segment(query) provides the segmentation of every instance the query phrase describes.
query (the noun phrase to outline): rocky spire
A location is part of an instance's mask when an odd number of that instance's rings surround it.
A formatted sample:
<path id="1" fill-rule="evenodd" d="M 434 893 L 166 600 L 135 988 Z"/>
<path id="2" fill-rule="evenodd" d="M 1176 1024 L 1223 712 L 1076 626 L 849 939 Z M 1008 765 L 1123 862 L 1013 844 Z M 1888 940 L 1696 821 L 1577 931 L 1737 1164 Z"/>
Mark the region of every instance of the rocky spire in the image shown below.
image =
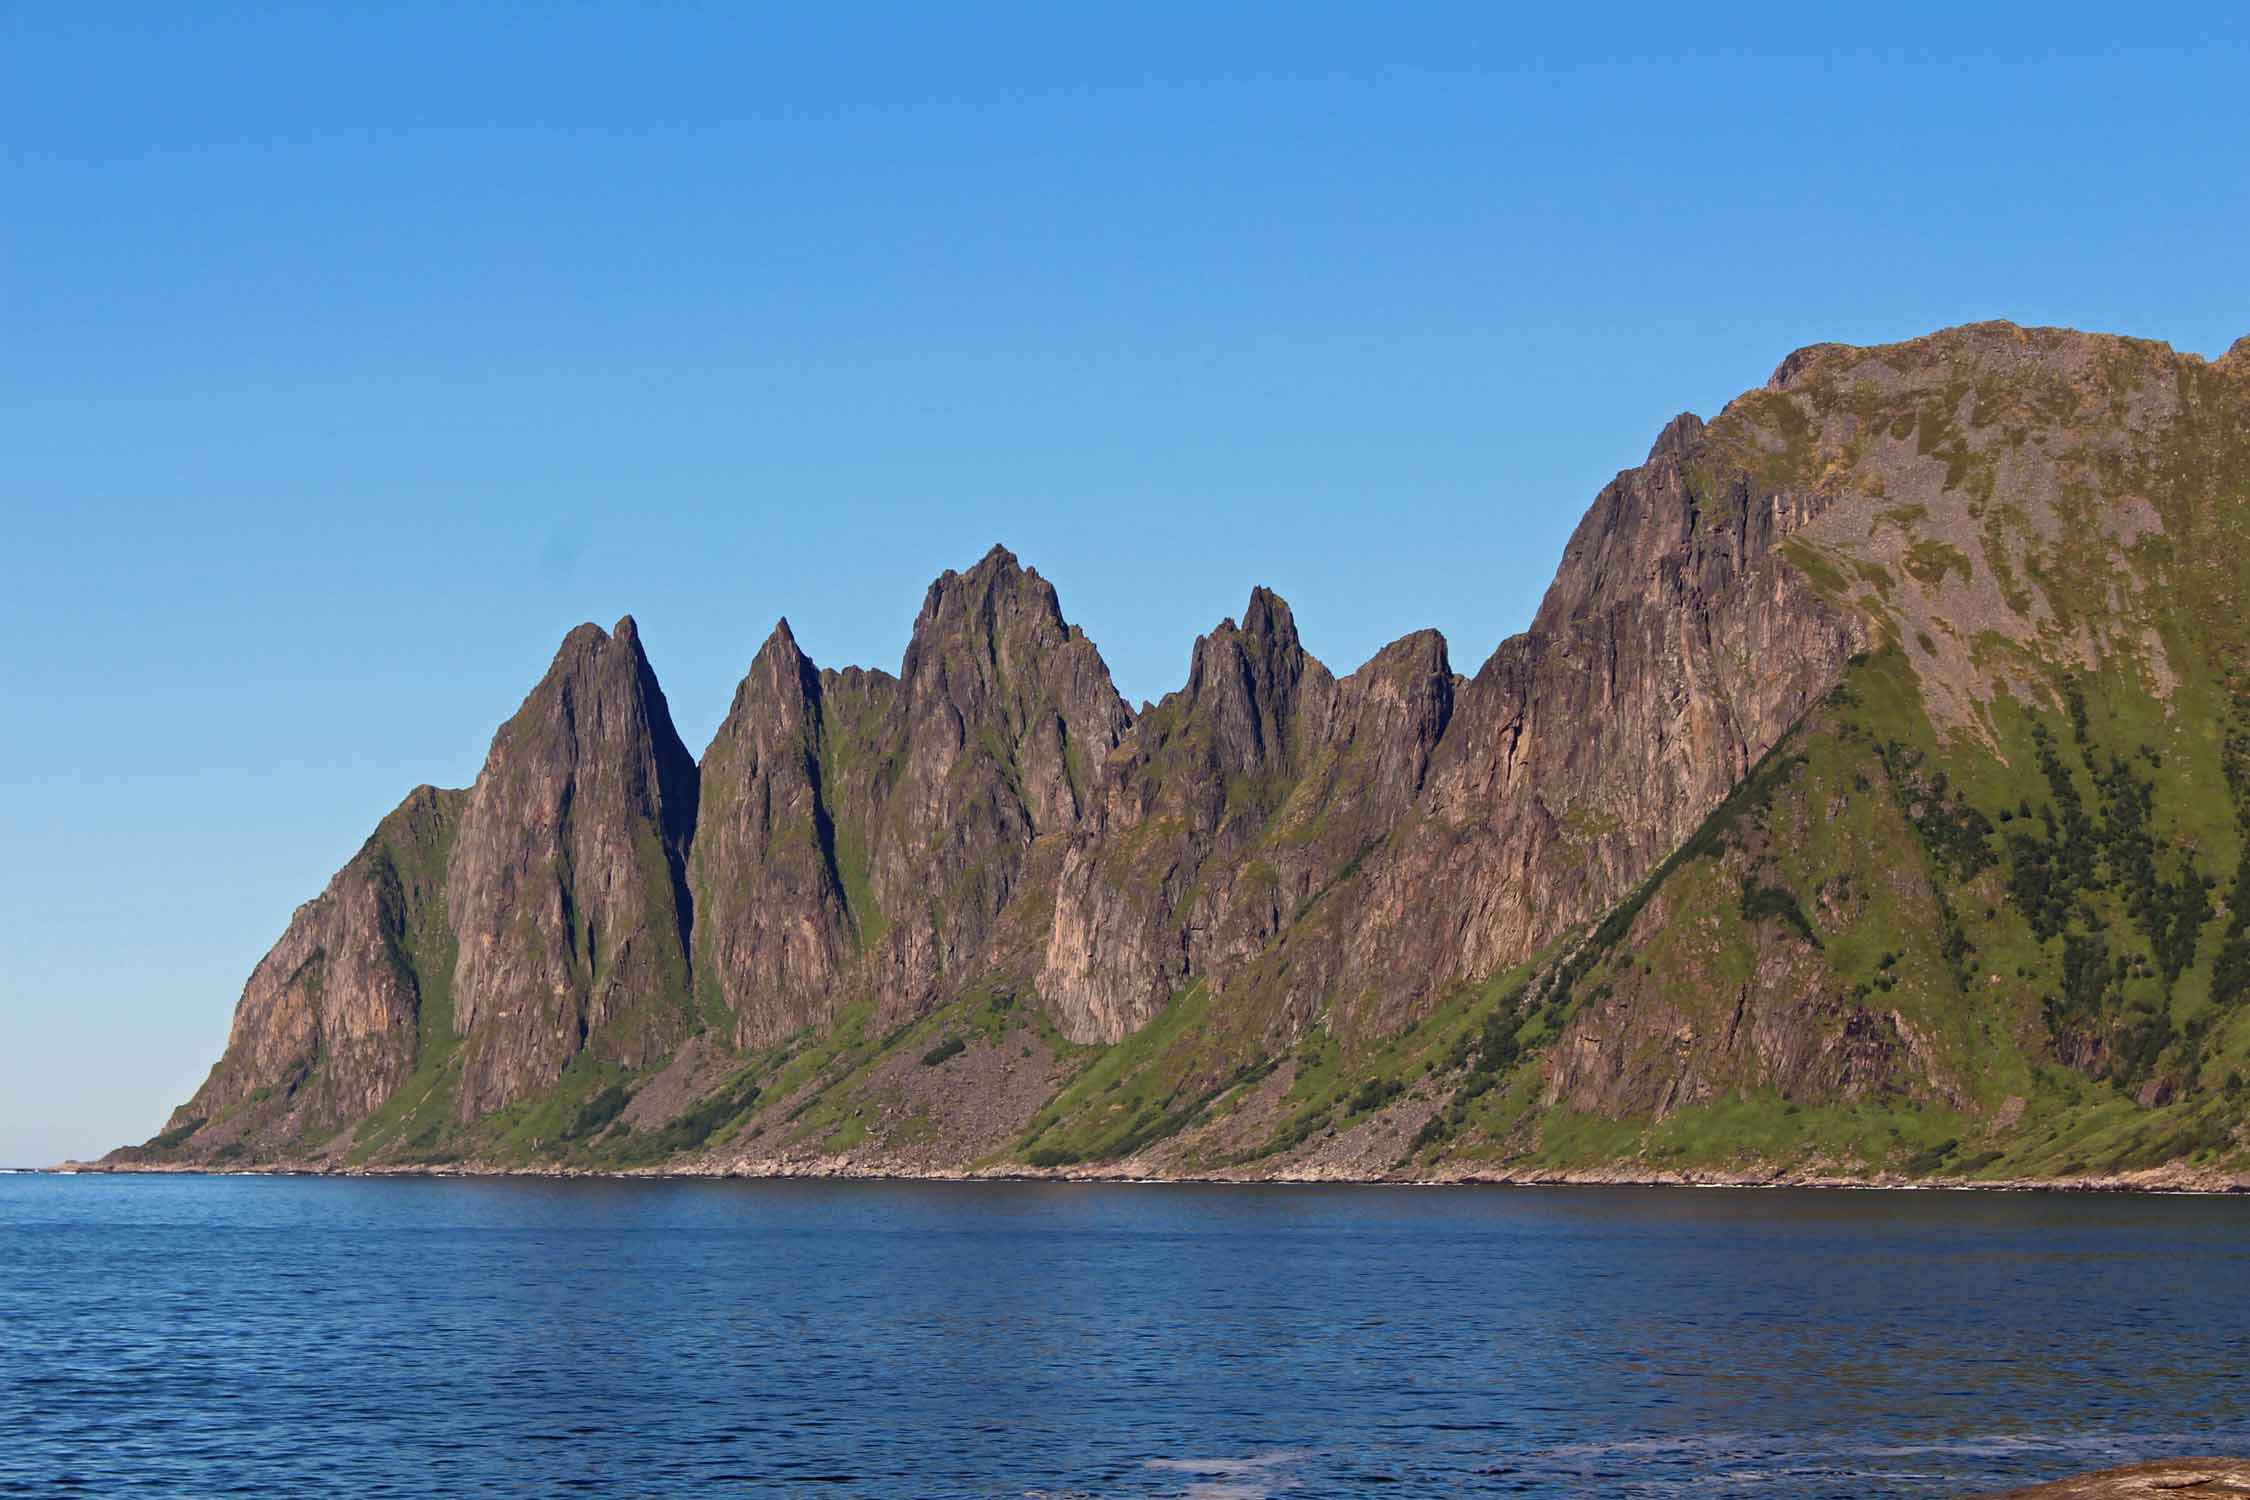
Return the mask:
<path id="1" fill-rule="evenodd" d="M 1059 842 L 1077 822 L 1093 781 L 1130 721 L 1096 648 L 1064 619 L 1053 587 L 998 546 L 965 572 L 945 571 L 927 590 L 897 677 L 874 671 L 817 672 L 781 626 L 758 655 L 703 763 L 704 808 L 695 843 L 698 990 L 733 1015 L 740 1040 L 769 1041 L 825 1016 L 845 994 L 874 995 L 888 1016 L 911 1013 L 942 987 L 981 975 L 1012 988 L 1027 983 L 1045 932 L 1053 860 L 1034 857 L 1043 840 Z M 1020 928 L 1001 922 L 1012 908 Z"/>
<path id="2" fill-rule="evenodd" d="M 459 1098 L 464 1117 L 487 1112 L 551 1082 L 583 1047 L 629 1067 L 662 1057 L 690 1025 L 687 942 L 691 913 L 685 866 L 699 799 L 697 767 L 678 736 L 631 617 L 609 634 L 588 623 L 568 633 L 545 677 L 497 734 L 463 813 L 448 873 L 448 910 L 460 950 L 452 982 L 456 1029 L 465 1039 Z"/>
<path id="3" fill-rule="evenodd" d="M 1287 760 L 1288 738 L 1308 670 L 1316 676 L 1315 692 L 1322 691 L 1328 674 L 1304 652 L 1289 605 L 1268 588 L 1253 588 L 1239 626 L 1230 618 L 1196 641 L 1191 657 L 1184 717 L 1208 726 L 1215 763 L 1227 771 L 1243 771 Z"/>
<path id="4" fill-rule="evenodd" d="M 879 963 L 888 1004 L 911 1009 L 933 994 L 941 980 L 1017 963 L 1002 951 L 1026 940 L 1001 931 L 998 919 L 1031 878 L 1034 844 L 1075 827 L 1094 778 L 1131 720 L 1096 647 L 1063 616 L 1052 585 L 997 546 L 966 573 L 943 573 L 928 589 L 893 691 L 869 682 L 858 729 L 838 740 L 837 749 L 869 770 L 844 776 L 835 807 L 838 830 L 854 847 L 866 849 L 869 919 L 860 928 L 884 932 Z"/>
<path id="5" fill-rule="evenodd" d="M 758 651 L 702 761 L 700 809 L 691 877 L 696 916 L 694 949 L 699 993 L 735 1017 L 737 1039 L 746 1042 L 772 1041 L 822 1016 L 833 981 L 855 948 L 854 931 L 838 862 L 835 829 L 824 799 L 822 682 L 783 618 Z"/>
<path id="6" fill-rule="evenodd" d="M 1040 984 L 1067 1033 L 1082 1039 L 1115 1038 L 1134 1028 L 1199 968 L 1213 941 L 1234 943 L 1238 863 L 1286 799 L 1301 768 L 1318 755 L 1330 732 L 1338 688 L 1329 671 L 1304 651 L 1288 604 L 1268 588 L 1254 588 L 1239 623 L 1229 617 L 1195 641 L 1186 684 L 1137 721 L 1109 767 L 1098 811 L 1076 831 L 1063 864 Z M 1275 892 L 1261 880 L 1252 926 L 1271 929 Z"/>

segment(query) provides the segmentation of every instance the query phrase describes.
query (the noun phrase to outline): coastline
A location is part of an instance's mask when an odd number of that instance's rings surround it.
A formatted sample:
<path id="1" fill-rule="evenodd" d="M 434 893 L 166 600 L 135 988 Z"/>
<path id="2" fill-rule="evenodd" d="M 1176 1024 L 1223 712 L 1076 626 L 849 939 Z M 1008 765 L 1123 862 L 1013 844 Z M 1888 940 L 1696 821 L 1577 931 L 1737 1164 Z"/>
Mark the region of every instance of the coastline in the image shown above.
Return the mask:
<path id="1" fill-rule="evenodd" d="M 2173 1165 L 2099 1176 L 1995 1179 L 1911 1178 L 1886 1172 L 1862 1177 L 1807 1171 L 1731 1171 L 1525 1168 L 1412 1177 L 1345 1173 L 1174 1173 L 1121 1163 L 1045 1168 L 1018 1165 L 954 1168 L 819 1157 L 703 1161 L 644 1168 L 602 1168 L 461 1163 L 342 1166 L 324 1161 L 236 1166 L 185 1163 L 66 1162 L 39 1171 L 51 1175 L 301 1176 L 367 1178 L 561 1179 L 687 1181 L 845 1180 L 932 1183 L 1032 1182 L 1172 1186 L 1349 1186 L 1426 1188 L 1659 1187 L 1704 1189 L 2115 1194 L 2158 1196 L 2250 1196 L 2250 1174 Z"/>

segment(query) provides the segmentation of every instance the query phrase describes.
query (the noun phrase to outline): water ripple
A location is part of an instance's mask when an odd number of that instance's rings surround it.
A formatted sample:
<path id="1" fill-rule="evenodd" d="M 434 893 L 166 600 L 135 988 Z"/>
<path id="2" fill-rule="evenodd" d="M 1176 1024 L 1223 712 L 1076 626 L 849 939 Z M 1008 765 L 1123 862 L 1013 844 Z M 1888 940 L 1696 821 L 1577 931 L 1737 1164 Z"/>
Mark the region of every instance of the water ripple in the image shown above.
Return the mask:
<path id="1" fill-rule="evenodd" d="M 0 1495 L 580 1493 L 1278 1500 L 1343 1494 L 1697 1497 L 1943 1496 L 2162 1453 L 2250 1446 L 2250 1204 L 2232 1201 L 1794 1193 L 1550 1192 L 835 1184 L 452 1182 L 10 1177 L 0 1183 Z"/>

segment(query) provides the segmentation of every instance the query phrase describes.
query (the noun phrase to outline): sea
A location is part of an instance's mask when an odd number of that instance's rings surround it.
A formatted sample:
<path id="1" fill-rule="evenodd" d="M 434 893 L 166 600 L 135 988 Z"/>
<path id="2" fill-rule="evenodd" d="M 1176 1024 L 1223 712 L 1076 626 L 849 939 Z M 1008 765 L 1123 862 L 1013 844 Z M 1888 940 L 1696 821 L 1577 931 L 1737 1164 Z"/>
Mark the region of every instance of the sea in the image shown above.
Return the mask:
<path id="1" fill-rule="evenodd" d="M 2039 1194 L 1588 1188 L 0 1175 L 0 1495 L 1168 1497 L 1261 1500 L 1319 1496 L 1957 1497 L 2147 1457 L 2250 1450 L 2250 1199 Z"/>

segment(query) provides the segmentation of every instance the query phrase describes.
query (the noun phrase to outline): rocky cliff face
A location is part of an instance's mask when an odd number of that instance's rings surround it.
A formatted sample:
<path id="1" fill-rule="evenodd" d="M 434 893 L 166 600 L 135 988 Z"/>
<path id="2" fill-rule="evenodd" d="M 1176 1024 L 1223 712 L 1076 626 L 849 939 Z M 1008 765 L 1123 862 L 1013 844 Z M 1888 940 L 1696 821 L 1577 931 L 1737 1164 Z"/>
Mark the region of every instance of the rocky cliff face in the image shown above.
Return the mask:
<path id="1" fill-rule="evenodd" d="M 1543 1062 L 1547 1102 L 1613 1118 L 1654 1117 L 1748 1093 L 1787 1099 L 1891 1102 L 2018 1122 L 2040 1094 L 2130 1098 L 2159 1158 L 2190 1141 L 2215 1152 L 2231 1142 L 2239 1067 L 2222 1036 L 2250 1024 L 2244 831 L 2250 828 L 2249 633 L 2240 610 L 2250 572 L 2240 528 L 2250 497 L 2250 410 L 2240 349 L 2212 367 L 2148 343 L 1987 324 L 1877 351 L 1822 345 L 1791 357 L 1749 409 L 1796 414 L 1789 440 L 1766 460 L 1782 478 L 1825 499 L 1786 556 L 1812 588 L 1860 616 L 1876 650 L 1800 725 L 1781 756 L 1663 878 L 1614 939 L 1638 961 L 1587 960 L 1594 994 Z M 2048 1167 L 2084 1167 L 2089 1154 L 2151 1148 L 2068 1143 L 2041 1143 Z"/>
<path id="2" fill-rule="evenodd" d="M 174 1113 L 167 1129 L 192 1134 L 218 1120 L 198 1141 L 206 1151 L 218 1153 L 256 1134 L 296 1142 L 323 1138 L 367 1115 L 389 1097 L 417 1064 L 423 1014 L 448 1010 L 453 950 L 445 915 L 447 862 L 466 794 L 423 786 L 408 795 L 319 896 L 298 908 L 282 938 L 254 969 L 237 1006 L 226 1051 L 196 1095 Z"/>
<path id="3" fill-rule="evenodd" d="M 734 1032 L 743 1043 L 769 1042 L 823 1018 L 838 976 L 858 950 L 860 931 L 846 894 L 832 810 L 826 798 L 824 684 L 783 620 L 760 650 L 702 761 L 703 795 L 694 852 L 695 968 L 706 1006 L 734 1018 Z"/>
<path id="4" fill-rule="evenodd" d="M 948 979 L 961 980 L 1003 961 L 1023 940 L 1002 919 L 1017 904 L 1033 922 L 1047 883 L 1043 844 L 1065 837 L 1078 817 L 1091 774 L 1116 745 L 1130 718 L 1094 645 L 1064 620 L 1052 586 L 997 547 L 968 574 L 947 573 L 930 587 L 913 631 L 890 706 L 868 749 L 876 765 L 864 783 L 871 794 L 840 821 L 863 830 L 871 899 L 886 925 L 874 976 L 892 1012 L 902 1014 L 930 1001 Z"/>
<path id="5" fill-rule="evenodd" d="M 497 735 L 463 811 L 448 874 L 448 919 L 460 949 L 453 987 L 455 1028 L 466 1044 L 460 1103 L 464 1119 L 488 1113 L 552 1082 L 583 1048 L 630 1069 L 661 1060 L 689 1031 L 692 1019 L 686 954 L 692 908 L 684 871 L 698 806 L 698 768 L 679 738 L 629 616 L 610 635 L 586 625 L 567 636 L 546 676 Z"/>
<path id="6" fill-rule="evenodd" d="M 1046 582 L 1002 549 L 930 586 L 898 672 L 817 669 L 782 624 L 759 651 L 699 768 L 680 747 L 633 627 L 574 631 L 467 793 L 418 793 L 290 929 L 245 991 L 230 1049 L 162 1151 L 394 1158 L 420 1147 L 647 1162 L 731 1139 L 834 1155 L 912 1141 L 932 1165 L 1013 1147 L 1034 1162 L 1122 1159 L 1169 1169 L 1369 1171 L 1668 1150 L 1728 1110 L 1902 1111 L 1964 1131 L 2028 1130 L 2041 1067 L 2130 1092 L 2154 1130 L 2208 1132 L 2247 1032 L 2228 1018 L 2250 975 L 2249 884 L 2222 904 L 2250 816 L 2233 812 L 2250 774 L 2222 753 L 2243 692 L 2249 348 L 2213 364 L 2129 340 L 1982 324 L 1883 349 L 1811 346 L 1709 423 L 1682 415 L 1594 500 L 1531 626 L 1463 679 L 1434 631 L 1407 636 L 1342 678 L 1306 654 L 1287 603 L 1265 588 L 1193 645 L 1185 686 L 1135 718 Z M 1835 1125 L 1819 1150 L 1879 1156 Z"/>
<path id="7" fill-rule="evenodd" d="M 1426 631 L 1395 643 L 1341 682 L 1304 652 L 1288 605 L 1263 588 L 1254 590 L 1239 626 L 1230 618 L 1195 644 L 1187 685 L 1142 719 L 1101 769 L 1098 797 L 1065 858 L 1040 991 L 1066 1034 L 1080 1041 L 1117 1041 L 1147 1021 L 1175 993 L 1199 977 L 1221 982 L 1263 954 L 1305 908 L 1395 831 L 1412 809 L 1436 746 L 1450 724 L 1457 685 L 1441 637 Z"/>
<path id="8" fill-rule="evenodd" d="M 1622 896 L 1697 824 L 1838 676 L 1866 639 L 1861 621 L 1808 586 L 1776 549 L 1828 503 L 1760 477 L 1737 449 L 1685 415 L 1668 426 L 1642 467 L 1622 474 L 1602 491 L 1566 549 L 1558 574 L 1526 635 L 1506 642 L 1464 688 L 1420 802 L 1429 824 L 1374 865 L 1365 884 L 1344 983 L 1377 990 L 1387 1025 L 1436 987 L 1518 963 L 1567 926 L 1590 919 Z M 1763 420 L 1745 417 L 1737 442 L 1753 451 L 1776 439 Z"/>
<path id="9" fill-rule="evenodd" d="M 1822 599 L 1774 550 L 1826 504 L 1822 496 L 1789 494 L 1759 480 L 1688 415 L 1668 426 L 1646 463 L 1608 485 L 1581 524 L 1529 634 L 1510 640 L 1465 684 L 1450 674 L 1442 639 L 1429 632 L 1398 642 L 1340 684 L 1302 653 L 1285 607 L 1261 590 L 1244 618 L 1199 641 L 1188 687 L 1138 727 L 1103 783 L 1102 815 L 1075 840 L 1042 987 L 1068 1035 L 1117 1041 L 1197 975 L 1224 992 L 1297 922 L 1324 934 L 1265 981 L 1279 988 L 1274 1025 L 1291 1034 L 1332 1003 L 1356 1026 L 1394 1029 L 1441 988 L 1507 966 L 1617 899 L 1690 830 L 1838 675 L 1864 635 L 1855 616 Z"/>
<path id="10" fill-rule="evenodd" d="M 998 547 L 967 573 L 947 572 L 929 588 L 897 678 L 874 672 L 817 673 L 782 628 L 760 654 L 703 763 L 708 810 L 698 836 L 699 952 L 708 989 L 729 1009 L 743 1044 L 767 1043 L 821 1020 L 854 996 L 872 997 L 893 1019 L 913 1014 L 946 988 L 996 976 L 1019 982 L 1029 968 L 1021 953 L 1051 884 L 1056 847 L 1079 820 L 1091 777 L 1116 745 L 1129 719 L 1096 648 L 1064 620 L 1053 588 Z"/>

